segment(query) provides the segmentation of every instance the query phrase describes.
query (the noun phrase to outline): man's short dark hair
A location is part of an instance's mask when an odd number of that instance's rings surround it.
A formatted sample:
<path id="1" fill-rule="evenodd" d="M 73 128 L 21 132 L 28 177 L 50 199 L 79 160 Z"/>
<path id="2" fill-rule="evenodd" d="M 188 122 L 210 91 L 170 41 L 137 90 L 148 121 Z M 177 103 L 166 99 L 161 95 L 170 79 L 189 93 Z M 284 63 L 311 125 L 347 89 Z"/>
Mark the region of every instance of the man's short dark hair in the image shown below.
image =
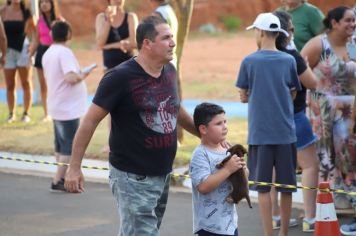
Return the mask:
<path id="1" fill-rule="evenodd" d="M 158 16 L 148 16 L 143 19 L 138 26 L 136 32 L 136 36 L 137 48 L 140 50 L 142 47 L 144 39 L 148 39 L 154 42 L 156 35 L 157 37 L 158 33 L 156 29 L 156 26 L 162 24 L 166 24 L 165 20 Z"/>
<path id="2" fill-rule="evenodd" d="M 199 133 L 199 127 L 200 125 L 204 125 L 207 126 L 210 121 L 217 115 L 225 113 L 225 111 L 221 106 L 211 103 L 204 102 L 196 106 L 193 116 L 195 128 L 196 128 Z"/>
<path id="3" fill-rule="evenodd" d="M 69 24 L 67 22 L 63 21 L 55 21 L 53 24 L 51 29 L 52 33 L 52 37 L 54 42 L 66 42 L 68 39 L 68 37 L 71 32 L 71 28 Z"/>

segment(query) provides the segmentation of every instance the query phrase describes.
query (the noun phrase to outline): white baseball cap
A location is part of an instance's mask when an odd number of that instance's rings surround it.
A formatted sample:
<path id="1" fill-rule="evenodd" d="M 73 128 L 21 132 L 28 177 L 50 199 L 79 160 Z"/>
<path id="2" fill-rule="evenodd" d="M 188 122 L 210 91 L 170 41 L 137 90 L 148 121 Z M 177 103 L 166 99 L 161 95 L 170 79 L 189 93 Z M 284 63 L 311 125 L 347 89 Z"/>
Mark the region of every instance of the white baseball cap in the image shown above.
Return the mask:
<path id="1" fill-rule="evenodd" d="M 249 30 L 255 28 L 265 31 L 277 32 L 281 32 L 287 36 L 288 37 L 289 35 L 285 30 L 281 29 L 280 22 L 279 18 L 272 13 L 263 13 L 259 14 L 252 25 L 246 28 L 246 30 Z"/>

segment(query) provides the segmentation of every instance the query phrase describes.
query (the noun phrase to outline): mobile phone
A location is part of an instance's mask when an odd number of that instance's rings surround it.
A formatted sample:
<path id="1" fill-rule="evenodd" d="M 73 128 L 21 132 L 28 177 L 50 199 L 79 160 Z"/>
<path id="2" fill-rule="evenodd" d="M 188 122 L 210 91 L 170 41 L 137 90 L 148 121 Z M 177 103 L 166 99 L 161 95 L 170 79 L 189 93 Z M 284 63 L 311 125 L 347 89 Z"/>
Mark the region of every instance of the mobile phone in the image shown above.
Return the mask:
<path id="1" fill-rule="evenodd" d="M 97 67 L 97 64 L 94 63 L 82 69 L 81 72 L 84 74 L 91 72 L 93 69 Z"/>
<path id="2" fill-rule="evenodd" d="M 356 61 L 356 44 L 352 43 L 347 43 L 346 48 L 347 46 L 347 50 L 349 57 L 352 61 Z"/>

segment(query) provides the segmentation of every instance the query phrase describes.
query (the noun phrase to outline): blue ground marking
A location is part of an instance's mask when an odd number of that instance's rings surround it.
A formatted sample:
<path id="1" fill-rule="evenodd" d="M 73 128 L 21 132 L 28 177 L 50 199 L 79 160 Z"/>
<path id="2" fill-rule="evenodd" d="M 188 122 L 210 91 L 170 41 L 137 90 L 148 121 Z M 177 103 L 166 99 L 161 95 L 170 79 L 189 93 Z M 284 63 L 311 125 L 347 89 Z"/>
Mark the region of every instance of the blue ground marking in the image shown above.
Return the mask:
<path id="1" fill-rule="evenodd" d="M 201 103 L 204 102 L 209 102 L 217 104 L 223 107 L 226 112 L 226 116 L 228 117 L 247 118 L 247 104 L 239 102 L 227 101 L 207 100 L 202 100 L 186 99 L 188 100 L 183 100 L 183 105 L 187 112 L 192 115 L 196 106 Z M 88 96 L 88 104 L 90 104 L 93 98 L 93 96 Z"/>
<path id="2" fill-rule="evenodd" d="M 247 104 L 231 101 L 226 101 L 208 100 L 204 100 L 186 99 L 188 100 L 183 100 L 183 105 L 187 111 L 191 114 L 193 114 L 194 108 L 199 104 L 202 102 L 209 102 L 217 104 L 223 107 L 226 112 L 226 116 L 229 117 L 247 118 Z M 21 105 L 23 101 L 23 94 L 22 90 L 17 90 L 17 105 Z M 6 93 L 4 89 L 0 89 L 0 102 L 6 103 Z M 89 95 L 87 99 L 88 105 L 90 104 L 94 96 L 90 95 Z M 38 96 L 35 91 L 34 94 L 34 100 L 33 98 L 34 103 L 39 100 Z"/>

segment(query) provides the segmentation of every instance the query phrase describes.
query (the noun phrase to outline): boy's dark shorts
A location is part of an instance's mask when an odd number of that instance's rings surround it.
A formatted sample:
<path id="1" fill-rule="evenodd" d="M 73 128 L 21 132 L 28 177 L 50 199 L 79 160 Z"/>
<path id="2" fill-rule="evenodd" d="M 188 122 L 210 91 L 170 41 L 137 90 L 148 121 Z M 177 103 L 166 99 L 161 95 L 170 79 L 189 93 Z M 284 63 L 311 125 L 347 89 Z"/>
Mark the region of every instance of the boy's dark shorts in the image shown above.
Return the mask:
<path id="1" fill-rule="evenodd" d="M 296 185 L 296 158 L 297 152 L 296 148 L 295 143 L 290 144 L 274 145 L 249 145 L 249 151 L 248 160 L 247 164 L 250 172 L 249 176 L 249 180 L 253 181 L 264 182 L 272 183 L 272 179 L 273 167 L 275 167 L 276 173 L 276 178 L 275 183 L 285 184 L 292 185 Z M 261 186 L 251 185 L 249 189 L 261 192 L 269 192 L 271 188 L 270 186 Z M 279 192 L 296 192 L 298 189 L 282 188 L 278 187 L 275 189 Z"/>
<path id="2" fill-rule="evenodd" d="M 72 151 L 72 146 L 74 137 L 77 130 L 79 126 L 80 120 L 81 119 L 73 119 L 75 120 L 61 121 L 57 120 L 53 120 L 54 128 L 54 136 L 55 152 L 61 155 L 70 156 Z"/>

